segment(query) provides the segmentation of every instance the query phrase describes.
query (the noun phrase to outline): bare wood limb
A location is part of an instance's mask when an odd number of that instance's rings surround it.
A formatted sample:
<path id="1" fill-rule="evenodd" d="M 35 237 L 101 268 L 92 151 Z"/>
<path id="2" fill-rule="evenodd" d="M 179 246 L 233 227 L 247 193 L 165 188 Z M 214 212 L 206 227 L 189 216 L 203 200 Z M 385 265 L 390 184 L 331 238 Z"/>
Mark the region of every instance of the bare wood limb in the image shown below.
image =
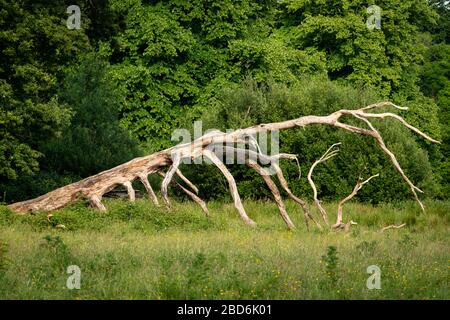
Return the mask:
<path id="1" fill-rule="evenodd" d="M 277 186 L 272 180 L 269 175 L 265 170 L 265 169 L 255 162 L 251 161 L 247 161 L 247 165 L 252 168 L 260 174 L 271 192 L 278 207 L 280 214 L 282 218 L 285 222 L 288 228 L 292 230 L 296 228 L 295 227 L 288 214 L 280 193 Z"/>
<path id="2" fill-rule="evenodd" d="M 177 182 L 176 181 L 177 186 L 182 190 L 195 202 L 199 205 L 207 217 L 208 215 L 209 217 L 209 211 L 205 202 L 199 197 L 194 193 L 187 189 Z"/>
<path id="3" fill-rule="evenodd" d="M 383 102 L 381 102 L 372 104 L 367 106 L 360 109 L 358 110 L 365 111 L 373 109 L 377 109 L 385 107 L 393 107 L 399 110 L 401 110 L 405 111 L 409 109 L 407 107 L 403 107 L 396 105 L 391 102 L 387 101 Z"/>
<path id="4" fill-rule="evenodd" d="M 406 223 L 404 223 L 400 225 L 390 225 L 382 228 L 380 231 L 382 233 L 387 230 L 392 229 L 398 229 L 403 227 L 406 226 Z"/>
<path id="5" fill-rule="evenodd" d="M 208 215 L 209 217 L 209 211 L 206 204 L 202 199 L 192 192 L 183 186 L 179 183 L 175 181 L 176 186 L 178 187 L 184 192 L 195 202 L 199 205 L 207 217 Z M 166 174 L 160 171 L 158 171 L 158 173 L 161 177 L 165 178 Z"/>
<path id="6" fill-rule="evenodd" d="M 220 159 L 216 155 L 215 153 L 208 149 L 204 149 L 203 153 L 207 158 L 211 160 L 213 164 L 217 166 L 222 173 L 224 175 L 228 182 L 231 194 L 234 200 L 234 204 L 244 222 L 249 225 L 253 226 L 257 224 L 253 220 L 249 218 L 242 204 L 234 178 Z"/>
<path id="7" fill-rule="evenodd" d="M 269 169 L 274 169 L 277 176 L 282 186 L 288 194 L 288 196 L 301 206 L 305 215 L 305 221 L 308 231 L 309 229 L 308 219 L 313 221 L 319 229 L 322 229 L 321 225 L 311 216 L 309 209 L 305 201 L 302 200 L 294 195 L 289 188 L 281 169 L 277 163 L 277 160 L 284 159 L 295 160 L 299 168 L 298 156 L 292 154 L 282 153 L 270 156 L 263 154 L 260 150 L 257 152 L 250 150 L 225 146 L 216 146 L 214 149 L 214 153 L 219 157 L 223 157 L 223 153 L 229 154 L 233 153 L 240 162 L 246 161 L 247 165 L 251 160 L 254 164 L 257 158 L 271 164 Z M 264 177 L 270 175 L 270 173 L 262 167 L 258 165 L 258 169 L 254 168 L 256 170 L 260 173 L 273 194 L 272 187 L 273 180 L 268 177 Z M 284 203 L 282 205 L 277 203 L 282 217 L 285 215 L 281 212 L 285 212 Z M 290 218 L 284 220 L 289 227 Z M 279 193 L 278 189 L 274 183 L 276 190 L 274 196 L 276 198 L 275 194 Z"/>
<path id="8" fill-rule="evenodd" d="M 379 176 L 379 174 L 376 174 L 363 181 L 360 176 L 357 182 L 351 193 L 346 197 L 339 202 L 337 212 L 337 219 L 336 223 L 332 226 L 332 228 L 337 229 L 342 227 L 343 225 L 343 205 L 348 201 L 352 199 L 363 186 L 363 185 L 367 183 L 372 179 Z"/>
<path id="9" fill-rule="evenodd" d="M 128 196 L 130 201 L 134 202 L 135 200 L 135 190 L 134 190 L 130 181 L 127 181 L 123 183 L 123 185 L 127 190 Z"/>
<path id="10" fill-rule="evenodd" d="M 92 195 L 90 199 L 90 203 L 92 207 L 98 209 L 99 211 L 106 212 L 107 210 L 106 208 L 101 201 L 101 197 L 100 197 L 97 195 Z"/>
<path id="11" fill-rule="evenodd" d="M 309 231 L 309 225 L 308 220 L 312 220 L 319 229 L 322 230 L 322 227 L 319 222 L 315 220 L 311 214 L 307 204 L 306 201 L 303 200 L 293 194 L 293 193 L 290 189 L 282 171 L 278 164 L 274 163 L 272 165 L 276 171 L 277 177 L 281 185 L 291 199 L 297 203 L 301 206 L 304 213 L 306 227 Z"/>
<path id="12" fill-rule="evenodd" d="M 404 172 L 395 156 L 392 151 L 389 150 L 385 144 L 383 138 L 371 123 L 370 121 L 363 117 L 359 115 L 354 115 L 358 118 L 365 122 L 373 132 L 373 136 L 376 140 L 381 149 L 389 156 L 394 166 L 401 175 L 404 181 L 409 185 L 410 189 L 419 205 L 424 212 L 425 208 L 423 204 L 420 200 L 416 192 L 417 191 L 423 194 L 423 191 L 414 185 L 407 176 Z"/>
<path id="13" fill-rule="evenodd" d="M 163 197 L 163 199 L 167 207 L 170 208 L 171 206 L 170 201 L 168 195 L 168 186 L 177 170 L 181 160 L 180 154 L 178 153 L 172 153 L 172 164 L 166 174 L 162 182 L 161 189 L 161 193 Z"/>
<path id="14" fill-rule="evenodd" d="M 422 132 L 407 122 L 401 117 L 396 114 L 390 113 L 379 113 L 373 114 L 368 113 L 364 113 L 359 115 L 365 118 L 377 118 L 381 119 L 390 117 L 395 119 L 399 121 L 403 125 L 415 133 L 423 138 L 432 142 L 436 144 L 440 144 L 440 142 L 430 137 L 426 134 Z"/>
<path id="15" fill-rule="evenodd" d="M 189 179 L 188 180 L 178 168 L 176 171 L 177 176 L 178 176 L 194 191 L 197 195 L 199 191 L 199 190 Z"/>
<path id="16" fill-rule="evenodd" d="M 149 197 L 156 206 L 159 206 L 159 202 L 157 197 L 149 181 L 148 182 L 148 178 L 146 175 L 142 175 L 138 177 L 144 186 L 149 196 Z"/>
<path id="17" fill-rule="evenodd" d="M 315 203 L 319 210 L 326 225 L 329 225 L 328 220 L 327 212 L 326 211 L 321 204 L 320 200 L 318 198 L 318 194 L 317 189 L 314 182 L 312 178 L 312 175 L 314 170 L 317 165 L 324 162 L 333 157 L 337 155 L 339 151 L 340 150 L 335 148 L 342 143 L 336 143 L 332 145 L 331 145 L 323 155 L 317 160 L 311 166 L 307 176 L 308 181 L 313 191 L 313 198 Z"/>

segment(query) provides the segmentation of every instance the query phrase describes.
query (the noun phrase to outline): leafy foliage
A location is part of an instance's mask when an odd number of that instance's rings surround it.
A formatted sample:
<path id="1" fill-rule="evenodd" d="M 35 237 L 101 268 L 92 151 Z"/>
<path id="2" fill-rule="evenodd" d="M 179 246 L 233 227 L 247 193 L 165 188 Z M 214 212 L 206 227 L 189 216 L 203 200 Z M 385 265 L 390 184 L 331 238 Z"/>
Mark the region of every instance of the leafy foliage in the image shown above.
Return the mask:
<path id="1" fill-rule="evenodd" d="M 202 117 L 207 122 L 205 126 L 235 128 L 266 121 L 277 121 L 306 114 L 323 114 L 342 107 L 356 107 L 380 99 L 389 99 L 411 110 L 404 115 L 409 122 L 444 142 L 440 149 L 417 141 L 397 125 L 377 123 L 410 176 L 433 195 L 449 196 L 448 104 L 448 5 L 446 1 L 395 0 L 371 2 L 359 0 L 286 0 L 282 1 L 220 0 L 164 1 L 122 0 L 78 1 L 81 11 L 81 30 L 69 30 L 66 25 L 68 1 L 21 0 L 15 1 L 0 0 L 0 48 L 0 194 L 8 193 L 7 200 L 20 199 L 48 191 L 55 186 L 92 174 L 129 159 L 141 151 L 150 153 L 175 144 L 170 139 L 174 129 L 191 127 L 193 121 Z M 336 140 L 344 141 L 341 156 L 316 171 L 322 194 L 326 197 L 340 196 L 350 190 L 358 174 L 387 169 L 379 181 L 361 191 L 360 199 L 376 201 L 404 198 L 408 192 L 376 147 L 364 139 L 323 128 L 311 128 L 281 134 L 283 150 L 301 154 L 303 172 L 325 147 Z M 246 196 L 266 196 L 267 192 L 263 182 L 253 174 L 237 166 L 232 169 L 240 181 L 240 190 Z M 200 168 L 213 175 L 200 174 L 198 181 L 207 196 L 216 196 L 227 188 L 226 182 L 207 167 Z M 369 30 L 365 24 L 370 15 L 366 7 L 376 3 L 381 9 L 381 28 Z M 297 180 L 295 167 L 284 163 L 290 174 L 290 182 L 298 193 L 308 193 L 305 183 Z"/>
<path id="2" fill-rule="evenodd" d="M 74 113 L 70 126 L 63 132 L 61 136 L 48 142 L 43 149 L 46 156 L 43 168 L 62 174 L 69 173 L 85 177 L 107 169 L 127 161 L 139 155 L 139 151 L 136 141 L 130 137 L 129 133 L 119 125 L 118 113 L 120 98 L 120 94 L 108 78 L 108 65 L 97 56 L 86 56 L 77 68 L 69 72 L 64 80 L 64 86 L 60 93 L 61 99 L 69 105 Z"/>
<path id="3" fill-rule="evenodd" d="M 42 154 L 39 149 L 43 141 L 59 133 L 62 128 L 68 124 L 71 113 L 67 105 L 61 102 L 55 94 L 57 89 L 57 84 L 60 79 L 57 74 L 61 72 L 66 65 L 74 61 L 74 57 L 88 47 L 88 40 L 82 32 L 76 32 L 68 33 L 65 25 L 60 23 L 60 18 L 53 15 L 54 11 L 62 7 L 60 1 L 48 7 L 32 1 L 14 2 L 3 0 L 0 3 L 0 45 L 1 49 L 0 70 L 0 180 L 15 180 L 19 174 L 29 174 L 38 170 L 38 159 Z"/>
<path id="4" fill-rule="evenodd" d="M 442 183 L 442 195 L 447 197 L 450 193 L 450 133 L 448 129 L 450 125 L 450 44 L 446 43 L 440 43 L 431 46 L 426 56 L 426 61 L 423 67 L 421 83 L 424 93 L 434 99 L 439 107 L 440 117 L 439 117 L 442 134 L 442 143 L 440 150 L 442 156 L 439 163 Z"/>
<path id="5" fill-rule="evenodd" d="M 381 8 L 381 28 L 371 30 L 366 26 L 366 22 L 370 15 L 367 11 L 369 5 L 368 1 L 354 0 L 325 1 L 319 0 L 306 1 L 302 0 L 291 0 L 286 2 L 288 12 L 297 19 L 301 17 L 300 22 L 289 20 L 293 26 L 294 39 L 300 48 L 311 47 L 326 53 L 327 63 L 327 68 L 332 79 L 343 78 L 353 81 L 359 81 L 379 89 L 384 97 L 401 89 L 410 82 L 414 83 L 417 79 L 417 65 L 420 61 L 423 48 L 419 39 L 420 31 L 425 24 L 434 24 L 438 16 L 426 2 L 418 0 L 406 1 L 377 1 L 376 5 Z M 406 80 L 405 75 L 413 79 Z"/>

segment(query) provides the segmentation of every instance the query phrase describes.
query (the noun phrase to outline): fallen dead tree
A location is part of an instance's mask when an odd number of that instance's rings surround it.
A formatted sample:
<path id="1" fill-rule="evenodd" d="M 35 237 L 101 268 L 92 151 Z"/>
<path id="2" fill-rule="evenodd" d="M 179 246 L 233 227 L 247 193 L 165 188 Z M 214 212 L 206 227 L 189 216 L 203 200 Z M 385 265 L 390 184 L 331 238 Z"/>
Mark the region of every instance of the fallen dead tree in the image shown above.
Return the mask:
<path id="1" fill-rule="evenodd" d="M 124 186 L 127 191 L 130 202 L 135 200 L 135 193 L 131 183 L 137 179 L 143 184 L 150 198 L 158 206 L 158 200 L 148 180 L 148 176 L 152 174 L 158 174 L 164 177 L 161 187 L 161 192 L 166 206 L 170 206 L 170 201 L 168 195 L 168 188 L 174 177 L 178 176 L 186 185 L 186 187 L 176 181 L 176 185 L 202 207 L 205 213 L 209 214 L 205 203 L 197 196 L 198 190 L 179 170 L 179 166 L 182 160 L 188 158 L 192 160 L 201 157 L 207 159 L 219 169 L 227 180 L 235 206 L 241 218 L 249 225 L 255 225 L 254 221 L 248 216 L 242 204 L 235 181 L 233 177 L 221 159 L 217 156 L 217 152 L 233 152 L 240 156 L 247 153 L 246 164 L 260 174 L 268 186 L 278 206 L 280 213 L 288 228 L 293 229 L 294 225 L 288 215 L 279 191 L 277 187 L 265 170 L 258 163 L 257 159 L 265 159 L 270 161 L 278 179 L 283 188 L 292 199 L 302 207 L 306 221 L 311 220 L 320 228 L 320 224 L 312 216 L 305 201 L 293 195 L 289 188 L 282 172 L 275 160 L 284 159 L 296 159 L 295 155 L 281 154 L 271 156 L 265 155 L 260 152 L 238 147 L 228 147 L 235 144 L 246 146 L 253 144 L 252 137 L 259 133 L 267 132 L 311 125 L 327 125 L 373 138 L 388 157 L 407 185 L 423 211 L 425 209 L 417 194 L 423 192 L 411 182 L 404 172 L 393 153 L 387 148 L 381 135 L 372 124 L 370 120 L 375 118 L 379 119 L 392 118 L 423 138 L 433 143 L 440 143 L 406 122 L 402 117 L 390 112 L 380 113 L 371 112 L 384 107 L 390 107 L 402 110 L 407 110 L 388 102 L 382 102 L 354 110 L 342 109 L 325 116 L 304 116 L 299 118 L 275 123 L 261 124 L 227 133 L 216 131 L 206 134 L 190 143 L 182 144 L 163 150 L 147 156 L 136 158 L 126 163 L 50 192 L 37 198 L 12 204 L 7 207 L 20 214 L 24 214 L 35 211 L 49 211 L 61 208 L 80 199 L 88 199 L 93 207 L 101 211 L 107 211 L 102 202 L 102 196 L 118 186 Z M 339 121 L 344 117 L 350 117 L 360 120 L 367 128 L 354 126 Z M 324 221 L 328 223 L 326 212 L 320 210 Z M 315 203 L 321 208 L 315 191 Z M 364 183 L 354 188 L 355 194 Z M 337 225 L 343 223 L 338 219 Z"/>

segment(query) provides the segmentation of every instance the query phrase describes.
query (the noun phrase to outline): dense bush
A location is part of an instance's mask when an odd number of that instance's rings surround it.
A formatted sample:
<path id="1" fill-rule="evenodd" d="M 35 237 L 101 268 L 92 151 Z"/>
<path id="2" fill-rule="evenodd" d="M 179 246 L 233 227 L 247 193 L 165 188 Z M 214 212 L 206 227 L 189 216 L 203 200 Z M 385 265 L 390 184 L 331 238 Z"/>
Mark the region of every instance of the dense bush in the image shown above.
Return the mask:
<path id="1" fill-rule="evenodd" d="M 450 195 L 450 133 L 449 129 L 450 123 L 450 44 L 439 43 L 431 46 L 428 51 L 426 57 L 426 61 L 423 67 L 422 74 L 422 79 L 421 83 L 424 94 L 434 99 L 437 103 L 439 107 L 439 118 L 442 131 L 442 144 L 440 147 L 440 152 L 442 156 L 436 164 L 440 169 L 442 189 L 442 195 L 446 196 Z"/>

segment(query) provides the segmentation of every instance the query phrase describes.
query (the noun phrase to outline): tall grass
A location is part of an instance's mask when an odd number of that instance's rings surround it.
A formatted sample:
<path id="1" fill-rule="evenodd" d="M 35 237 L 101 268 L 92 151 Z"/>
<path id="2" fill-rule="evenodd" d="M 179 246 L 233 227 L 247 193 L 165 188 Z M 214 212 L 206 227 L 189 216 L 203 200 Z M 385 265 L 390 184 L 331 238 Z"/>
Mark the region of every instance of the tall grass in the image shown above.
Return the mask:
<path id="1" fill-rule="evenodd" d="M 294 231 L 287 231 L 273 202 L 247 201 L 244 204 L 249 214 L 259 225 L 255 228 L 248 227 L 241 221 L 232 205 L 210 201 L 211 218 L 206 218 L 195 204 L 177 202 L 171 212 L 155 207 L 146 200 L 139 200 L 134 203 L 121 200 L 110 200 L 106 202 L 109 212 L 101 213 L 88 208 L 82 203 L 54 212 L 50 219 L 45 212 L 20 217 L 8 211 L 6 207 L 0 207 L 0 299 L 280 299 L 449 299 L 449 202 L 430 201 L 426 203 L 428 210 L 424 215 L 413 202 L 381 205 L 377 207 L 355 203 L 346 205 L 345 218 L 359 222 L 349 233 L 312 230 L 306 231 L 301 210 L 294 203 L 287 201 L 287 209 L 298 228 Z M 81 270 L 81 290 L 69 290 L 66 286 L 68 265 L 78 265 Z M 381 268 L 381 289 L 370 290 L 366 287 L 367 269 L 372 264 Z M 379 233 L 382 226 L 406 222 L 406 228 Z M 336 210 L 336 204 L 325 205 L 331 215 Z"/>

